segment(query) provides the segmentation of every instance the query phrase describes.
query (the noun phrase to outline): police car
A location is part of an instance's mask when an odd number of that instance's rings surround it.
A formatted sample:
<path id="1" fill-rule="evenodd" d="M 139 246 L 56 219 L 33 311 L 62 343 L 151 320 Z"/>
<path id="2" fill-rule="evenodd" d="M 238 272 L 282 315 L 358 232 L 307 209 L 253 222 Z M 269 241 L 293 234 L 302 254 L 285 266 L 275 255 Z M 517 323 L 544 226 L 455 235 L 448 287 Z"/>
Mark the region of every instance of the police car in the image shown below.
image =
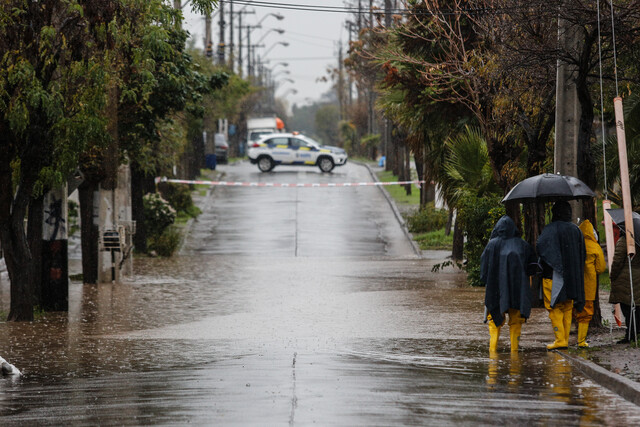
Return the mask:
<path id="1" fill-rule="evenodd" d="M 345 165 L 347 161 L 347 155 L 344 149 L 336 147 L 323 146 L 312 139 L 303 135 L 294 133 L 278 133 L 263 136 L 251 145 L 248 152 L 248 156 L 252 164 L 257 164 L 260 171 L 267 172 L 271 170 L 277 165 L 295 165 L 318 166 L 322 172 L 331 172 L 335 166 Z"/>

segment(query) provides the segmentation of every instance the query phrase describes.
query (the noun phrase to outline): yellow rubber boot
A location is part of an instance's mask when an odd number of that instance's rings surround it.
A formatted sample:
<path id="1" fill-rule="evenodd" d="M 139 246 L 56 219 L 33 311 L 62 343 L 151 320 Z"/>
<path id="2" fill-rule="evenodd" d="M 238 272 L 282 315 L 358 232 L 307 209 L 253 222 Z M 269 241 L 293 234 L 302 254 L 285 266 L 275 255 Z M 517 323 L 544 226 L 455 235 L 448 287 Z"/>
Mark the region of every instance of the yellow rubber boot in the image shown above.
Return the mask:
<path id="1" fill-rule="evenodd" d="M 567 348 L 569 344 L 569 340 L 572 318 L 572 308 L 567 309 L 565 305 L 563 312 L 563 323 L 565 335 L 565 339 L 564 341 L 566 344 Z M 566 306 L 571 307 L 572 307 L 572 301 L 568 301 L 565 303 L 570 303 Z"/>
<path id="2" fill-rule="evenodd" d="M 496 328 L 495 323 L 491 320 L 488 321 L 490 336 L 490 344 L 489 349 L 490 353 L 495 353 L 497 352 L 497 348 L 500 331 L 501 327 L 497 327 Z"/>
<path id="3" fill-rule="evenodd" d="M 587 323 L 578 323 L 578 347 L 589 347 L 589 345 L 586 341 L 586 338 L 589 324 Z"/>
<path id="4" fill-rule="evenodd" d="M 555 337 L 554 343 L 547 345 L 547 350 L 560 349 L 566 349 L 568 345 L 566 339 L 563 320 L 564 316 L 563 312 L 556 308 L 554 308 L 549 311 L 549 317 L 551 321 Z"/>
<path id="5" fill-rule="evenodd" d="M 522 324 L 521 323 L 517 323 L 509 326 L 510 336 L 510 340 L 511 352 L 518 352 L 520 338 L 521 332 L 521 328 Z"/>

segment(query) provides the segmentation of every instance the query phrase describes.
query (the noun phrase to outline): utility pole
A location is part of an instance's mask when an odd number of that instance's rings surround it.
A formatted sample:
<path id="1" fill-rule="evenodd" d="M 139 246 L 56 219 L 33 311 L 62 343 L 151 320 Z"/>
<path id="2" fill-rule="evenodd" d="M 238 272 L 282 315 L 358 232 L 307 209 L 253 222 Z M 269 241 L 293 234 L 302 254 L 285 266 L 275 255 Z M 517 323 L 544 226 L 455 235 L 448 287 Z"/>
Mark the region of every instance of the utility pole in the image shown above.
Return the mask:
<path id="1" fill-rule="evenodd" d="M 246 28 L 247 28 L 247 74 L 250 81 L 253 74 L 253 67 L 251 59 L 251 36 L 250 38 L 251 30 L 251 26 L 248 25 Z"/>
<path id="2" fill-rule="evenodd" d="M 204 53 L 206 57 L 211 58 L 213 55 L 212 27 L 212 19 L 210 14 L 205 17 L 205 28 L 204 49 Z"/>
<path id="3" fill-rule="evenodd" d="M 348 75 L 348 83 L 347 81 L 348 89 L 348 105 L 351 106 L 353 102 L 352 85 L 352 77 L 350 72 Z M 350 49 L 352 41 L 353 22 L 347 21 L 348 36 L 349 38 L 348 43 L 348 48 Z"/>
<path id="4" fill-rule="evenodd" d="M 391 138 L 392 125 L 391 121 L 387 118 L 385 118 L 384 126 L 383 145 L 383 149 L 382 151 L 385 157 L 385 159 L 389 159 L 389 149 L 392 143 Z M 388 32 L 391 25 L 391 0 L 385 0 L 385 26 Z"/>
<path id="5" fill-rule="evenodd" d="M 238 28 L 238 73 L 241 79 L 243 75 L 242 49 L 242 36 L 241 38 L 242 30 L 242 16 L 243 14 L 241 10 L 238 14 L 239 23 Z"/>
<path id="6" fill-rule="evenodd" d="M 344 78 L 343 73 L 344 73 L 343 66 L 343 62 L 342 43 L 340 40 L 338 47 L 338 97 L 340 112 L 340 120 L 345 120 L 346 113 L 345 98 Z"/>
<path id="7" fill-rule="evenodd" d="M 577 93 L 576 83 L 572 76 L 576 75 L 575 67 L 560 59 L 557 64 L 555 133 L 554 156 L 554 172 L 577 177 L 578 142 L 579 126 L 581 111 Z M 575 51 L 577 43 L 577 29 L 566 20 L 559 16 L 558 27 L 558 43 L 565 52 Z M 572 203 L 573 218 L 582 217 L 581 203 Z"/>
<path id="8" fill-rule="evenodd" d="M 234 56 L 234 40 L 233 33 L 234 21 L 233 0 L 229 0 L 229 5 L 230 9 L 229 16 L 229 58 L 230 68 L 233 72 L 235 59 Z"/>
<path id="9" fill-rule="evenodd" d="M 249 11 L 241 10 L 237 12 L 239 22 L 237 34 L 238 34 L 237 44 L 238 48 L 238 73 L 241 78 L 243 75 L 243 52 L 242 31 L 244 28 L 250 31 L 249 26 L 242 26 L 242 19 L 243 15 L 248 15 L 255 14 L 255 11 Z"/>
<path id="10" fill-rule="evenodd" d="M 368 134 L 370 135 L 374 133 L 374 119 L 373 114 L 374 116 L 373 105 L 374 101 L 373 96 L 373 83 L 369 81 L 369 86 L 367 91 L 368 93 Z M 372 33 L 373 29 L 373 10 L 372 12 L 373 4 L 373 0 L 369 0 L 369 32 Z"/>
<path id="11" fill-rule="evenodd" d="M 225 31 L 224 8 L 224 2 L 220 0 L 219 5 L 219 38 L 220 36 L 218 47 L 218 63 L 221 65 L 225 64 Z"/>

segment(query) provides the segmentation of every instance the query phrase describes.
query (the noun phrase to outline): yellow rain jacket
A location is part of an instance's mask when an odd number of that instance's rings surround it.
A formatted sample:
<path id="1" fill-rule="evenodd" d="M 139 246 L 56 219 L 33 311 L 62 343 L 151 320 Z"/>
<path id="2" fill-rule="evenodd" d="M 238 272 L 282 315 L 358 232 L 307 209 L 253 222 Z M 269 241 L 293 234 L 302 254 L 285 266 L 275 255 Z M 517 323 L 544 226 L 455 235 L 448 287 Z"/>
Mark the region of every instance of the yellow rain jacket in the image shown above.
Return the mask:
<path id="1" fill-rule="evenodd" d="M 606 264 L 602 248 L 596 239 L 593 227 L 589 220 L 584 220 L 579 227 L 585 238 L 586 255 L 584 273 L 585 299 L 587 301 L 594 301 L 596 296 L 597 280 L 598 275 L 604 272 L 606 268 Z"/>

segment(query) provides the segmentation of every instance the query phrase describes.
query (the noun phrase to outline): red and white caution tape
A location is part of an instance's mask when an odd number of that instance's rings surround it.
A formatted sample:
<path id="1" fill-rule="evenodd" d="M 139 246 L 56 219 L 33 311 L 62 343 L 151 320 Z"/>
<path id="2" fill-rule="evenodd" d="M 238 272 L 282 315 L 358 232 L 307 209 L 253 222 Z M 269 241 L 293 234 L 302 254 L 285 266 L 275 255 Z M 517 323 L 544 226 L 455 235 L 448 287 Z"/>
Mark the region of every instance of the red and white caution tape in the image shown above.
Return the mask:
<path id="1" fill-rule="evenodd" d="M 266 182 L 248 182 L 226 181 L 214 181 L 192 180 L 171 179 L 156 177 L 155 180 L 156 183 L 163 182 L 217 186 L 244 187 L 331 187 L 348 187 L 371 186 L 409 185 L 414 184 L 418 186 L 426 182 L 423 180 L 404 181 L 388 182 L 368 182 L 346 183 L 288 183 Z"/>

